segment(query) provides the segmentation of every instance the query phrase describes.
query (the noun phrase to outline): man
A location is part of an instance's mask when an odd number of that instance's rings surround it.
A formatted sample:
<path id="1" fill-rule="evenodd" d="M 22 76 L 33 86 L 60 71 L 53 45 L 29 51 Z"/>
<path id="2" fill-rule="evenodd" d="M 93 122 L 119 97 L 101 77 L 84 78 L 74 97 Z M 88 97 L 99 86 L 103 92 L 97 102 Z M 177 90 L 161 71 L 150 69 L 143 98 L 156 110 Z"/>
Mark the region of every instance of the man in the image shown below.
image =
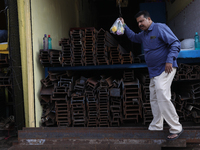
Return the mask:
<path id="1" fill-rule="evenodd" d="M 180 50 L 180 42 L 167 25 L 160 23 L 154 23 L 151 19 L 149 13 L 146 11 L 141 11 L 135 15 L 139 28 L 144 31 L 137 34 L 130 30 L 128 26 L 124 22 L 124 18 L 119 18 L 122 22 L 125 29 L 125 33 L 129 39 L 133 42 L 138 43 L 142 43 L 144 51 L 146 64 L 147 64 L 150 78 L 150 86 L 149 84 L 150 92 L 150 101 L 152 110 L 153 118 L 152 122 L 150 124 L 148 129 L 152 131 L 158 131 L 163 130 L 163 118 L 167 122 L 170 127 L 170 134 L 167 138 L 167 140 L 172 140 L 176 139 L 180 136 L 183 131 L 182 126 L 179 122 L 179 118 L 177 114 L 174 106 L 170 100 L 171 98 L 171 84 L 173 79 L 176 72 L 176 68 L 178 67 L 176 59 Z"/>

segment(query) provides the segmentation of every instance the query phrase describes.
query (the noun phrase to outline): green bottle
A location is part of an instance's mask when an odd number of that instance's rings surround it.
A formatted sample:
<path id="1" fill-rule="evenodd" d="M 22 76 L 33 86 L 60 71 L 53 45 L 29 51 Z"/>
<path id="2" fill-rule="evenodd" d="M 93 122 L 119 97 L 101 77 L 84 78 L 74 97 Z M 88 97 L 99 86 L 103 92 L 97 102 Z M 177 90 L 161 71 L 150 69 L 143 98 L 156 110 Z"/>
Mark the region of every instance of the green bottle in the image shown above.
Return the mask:
<path id="1" fill-rule="evenodd" d="M 50 35 L 48 35 L 48 49 L 52 49 L 52 37 L 51 39 Z"/>
<path id="2" fill-rule="evenodd" d="M 194 37 L 195 41 L 195 50 L 198 50 L 199 48 L 199 43 L 198 45 L 199 41 L 199 37 L 198 32 L 196 32 Z"/>

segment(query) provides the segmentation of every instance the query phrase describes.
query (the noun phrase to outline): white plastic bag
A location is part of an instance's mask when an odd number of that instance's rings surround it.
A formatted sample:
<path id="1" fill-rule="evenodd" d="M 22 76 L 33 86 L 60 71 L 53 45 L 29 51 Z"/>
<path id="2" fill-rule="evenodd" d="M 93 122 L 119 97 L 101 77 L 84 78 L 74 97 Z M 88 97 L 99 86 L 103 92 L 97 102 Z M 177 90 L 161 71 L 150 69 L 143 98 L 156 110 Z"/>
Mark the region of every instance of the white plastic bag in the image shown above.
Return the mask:
<path id="1" fill-rule="evenodd" d="M 124 33 L 124 28 L 122 23 L 120 19 L 118 17 L 117 19 L 114 23 L 110 29 L 110 32 L 114 34 L 121 35 L 125 34 Z"/>

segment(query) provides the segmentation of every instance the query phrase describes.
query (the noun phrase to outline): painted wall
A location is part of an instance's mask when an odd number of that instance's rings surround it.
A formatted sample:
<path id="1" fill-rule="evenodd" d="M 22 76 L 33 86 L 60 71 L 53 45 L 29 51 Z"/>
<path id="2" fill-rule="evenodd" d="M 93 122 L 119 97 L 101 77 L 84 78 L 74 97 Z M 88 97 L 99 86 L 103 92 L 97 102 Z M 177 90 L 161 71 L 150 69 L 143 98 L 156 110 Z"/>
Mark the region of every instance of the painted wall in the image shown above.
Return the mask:
<path id="1" fill-rule="evenodd" d="M 200 21 L 200 9 L 199 11 L 200 5 L 200 0 L 195 0 L 190 4 L 174 18 L 168 23 L 169 26 L 175 34 L 179 39 L 194 38 L 195 32 L 198 32 L 200 35 L 200 25 L 199 27 Z"/>
<path id="2" fill-rule="evenodd" d="M 32 25 L 33 52 L 34 70 L 34 77 L 35 99 L 35 113 L 36 127 L 39 127 L 40 125 L 41 116 L 42 112 L 42 108 L 40 104 L 40 91 L 41 85 L 40 80 L 44 78 L 44 69 L 42 66 L 39 61 L 39 50 L 42 49 L 42 42 L 44 34 L 50 34 L 52 38 L 52 49 L 56 49 L 61 50 L 61 48 L 58 44 L 62 37 L 63 38 L 67 38 L 69 35 L 69 29 L 72 27 L 89 26 L 92 21 L 90 15 L 93 13 L 90 13 L 89 5 L 87 0 L 35 0 L 31 0 Z"/>
<path id="3" fill-rule="evenodd" d="M 174 17 L 178 15 L 178 13 L 180 13 L 189 3 L 193 1 L 194 0 L 175 0 L 172 4 L 170 1 L 166 1 L 167 16 L 168 20 L 169 21 L 174 18 Z M 196 0 L 198 1 L 200 0 Z"/>

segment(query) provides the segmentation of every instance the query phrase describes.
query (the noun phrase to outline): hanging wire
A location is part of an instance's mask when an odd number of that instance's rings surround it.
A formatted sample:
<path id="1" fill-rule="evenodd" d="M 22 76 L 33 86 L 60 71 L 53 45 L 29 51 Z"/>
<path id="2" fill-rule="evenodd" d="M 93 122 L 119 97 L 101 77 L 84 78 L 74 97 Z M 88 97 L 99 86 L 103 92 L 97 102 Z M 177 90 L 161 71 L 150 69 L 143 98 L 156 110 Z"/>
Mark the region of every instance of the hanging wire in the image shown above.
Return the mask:
<path id="1" fill-rule="evenodd" d="M 121 8 L 120 0 L 118 0 L 119 10 L 119 17 L 122 17 Z"/>
<path id="2" fill-rule="evenodd" d="M 1 10 L 0 13 L 4 12 L 5 13 L 8 7 L 7 5 L 5 8 L 6 9 Z"/>

